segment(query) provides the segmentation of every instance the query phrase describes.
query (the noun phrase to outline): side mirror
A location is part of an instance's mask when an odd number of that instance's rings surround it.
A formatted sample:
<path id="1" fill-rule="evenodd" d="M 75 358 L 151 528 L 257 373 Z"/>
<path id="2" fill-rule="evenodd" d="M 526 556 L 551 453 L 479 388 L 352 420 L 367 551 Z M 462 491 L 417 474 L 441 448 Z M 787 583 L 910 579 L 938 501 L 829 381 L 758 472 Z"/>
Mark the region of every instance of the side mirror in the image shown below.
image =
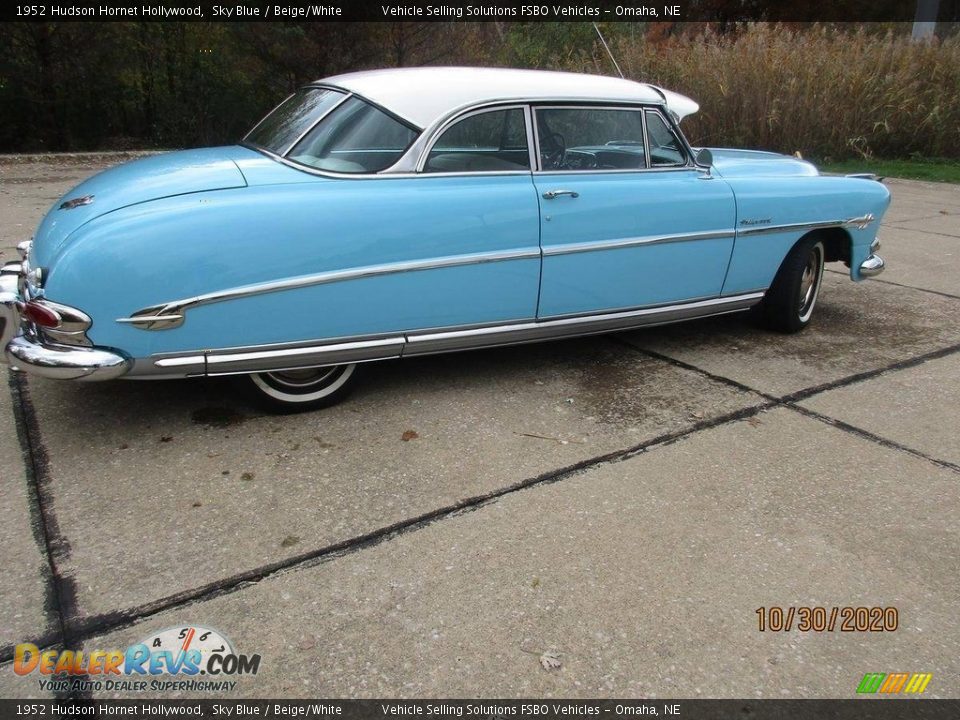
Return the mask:
<path id="1" fill-rule="evenodd" d="M 696 155 L 695 160 L 695 164 L 699 167 L 709 170 L 713 163 L 713 159 L 711 151 L 707 148 L 702 148 Z"/>

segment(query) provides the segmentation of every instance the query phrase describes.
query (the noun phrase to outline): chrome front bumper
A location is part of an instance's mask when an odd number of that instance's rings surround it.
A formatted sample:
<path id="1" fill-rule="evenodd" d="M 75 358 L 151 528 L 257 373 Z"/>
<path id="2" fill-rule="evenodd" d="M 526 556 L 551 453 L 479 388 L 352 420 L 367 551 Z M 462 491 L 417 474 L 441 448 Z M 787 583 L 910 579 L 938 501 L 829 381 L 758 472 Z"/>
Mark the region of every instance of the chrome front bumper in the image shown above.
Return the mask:
<path id="1" fill-rule="evenodd" d="M 21 265 L 18 261 L 4 264 L 0 273 L 0 359 L 10 363 L 11 369 L 56 379 L 91 380 L 107 380 L 119 377 L 126 373 L 132 365 L 131 361 L 116 352 L 97 347 L 76 347 L 46 343 L 25 323 L 21 322 L 20 309 L 23 303 L 19 288 Z"/>

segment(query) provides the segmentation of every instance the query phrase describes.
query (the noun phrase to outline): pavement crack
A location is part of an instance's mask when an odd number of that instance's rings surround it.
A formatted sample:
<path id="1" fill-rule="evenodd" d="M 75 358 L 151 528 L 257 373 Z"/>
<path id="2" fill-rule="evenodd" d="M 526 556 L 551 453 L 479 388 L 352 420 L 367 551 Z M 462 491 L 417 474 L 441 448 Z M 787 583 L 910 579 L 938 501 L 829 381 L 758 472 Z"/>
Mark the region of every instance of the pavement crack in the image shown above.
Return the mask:
<path id="1" fill-rule="evenodd" d="M 929 361 L 945 357 L 960 352 L 960 344 L 955 344 L 950 346 L 919 355 L 902 361 L 898 361 L 882 367 L 850 375 L 839 379 L 803 389 L 790 393 L 779 398 L 781 403 L 790 404 L 798 402 L 827 391 L 845 387 L 861 382 L 872 379 L 884 374 L 917 366 Z"/>
<path id="2" fill-rule="evenodd" d="M 960 352 L 960 343 L 875 369 L 843 377 L 837 380 L 806 388 L 778 397 L 769 394 L 727 377 L 716 374 L 694 365 L 658 352 L 638 346 L 618 336 L 610 336 L 612 340 L 647 356 L 696 373 L 715 381 L 740 390 L 753 393 L 765 399 L 770 407 L 781 407 L 797 412 L 888 448 L 901 451 L 926 460 L 940 467 L 960 473 L 960 467 L 953 463 L 929 455 L 840 420 L 814 411 L 796 404 L 821 393 L 846 387 L 875 378 L 883 374 L 909 368 Z"/>
<path id="3" fill-rule="evenodd" d="M 618 344 L 623 345 L 639 353 L 683 369 L 694 372 L 714 381 L 742 391 L 757 395 L 770 402 L 780 402 L 779 398 L 722 375 L 716 374 L 694 365 L 662 353 L 639 346 L 618 335 L 610 335 L 609 339 Z"/>
<path id="4" fill-rule="evenodd" d="M 803 415 L 871 441 L 887 448 L 901 451 L 927 461 L 945 469 L 960 473 L 960 465 L 928 455 L 922 452 L 875 434 L 871 432 L 840 420 L 805 407 L 790 403 L 786 406 Z"/>
<path id="5" fill-rule="evenodd" d="M 180 609 L 236 592 L 278 575 L 310 568 L 372 547 L 439 522 L 478 510 L 507 496 L 524 490 L 561 481 L 602 465 L 621 462 L 641 454 L 682 441 L 700 432 L 743 420 L 777 407 L 785 407 L 887 447 L 903 451 L 959 472 L 960 468 L 845 423 L 793 404 L 813 395 L 875 377 L 883 373 L 912 366 L 960 351 L 960 344 L 779 397 L 765 393 L 733 379 L 715 374 L 688 363 L 635 345 L 619 337 L 610 336 L 613 341 L 652 358 L 695 372 L 717 382 L 757 396 L 763 402 L 694 423 L 683 429 L 667 432 L 636 445 L 583 460 L 571 465 L 520 481 L 487 493 L 467 498 L 416 516 L 340 541 L 130 608 L 88 617 L 77 617 L 71 582 L 61 576 L 56 561 L 56 523 L 44 492 L 46 473 L 45 461 L 34 465 L 35 489 L 44 520 L 48 551 L 58 595 L 63 646 L 72 646 L 98 636 L 133 626 L 162 612 Z M 27 390 L 22 381 L 10 380 L 24 431 L 22 435 L 30 445 L 32 459 L 37 448 L 43 453 Z"/>
<path id="6" fill-rule="evenodd" d="M 15 426 L 23 457 L 27 481 L 29 502 L 46 560 L 49 598 L 47 612 L 53 631 L 45 633 L 39 640 L 47 639 L 46 643 L 72 647 L 75 639 L 70 632 L 70 618 L 76 614 L 76 594 L 74 580 L 61 572 L 60 561 L 69 556 L 69 545 L 61 533 L 53 508 L 53 500 L 49 488 L 48 456 L 42 439 L 26 381 L 19 373 L 10 372 L 8 381 L 11 392 Z M 89 697 L 87 694 L 58 693 L 54 695 L 60 699 Z M 12 656 L 13 648 L 3 647 L 0 651 L 0 661 L 6 658 L 8 651 Z"/>
<path id="7" fill-rule="evenodd" d="M 84 640 L 133 626 L 162 612 L 184 608 L 238 591 L 277 575 L 309 568 L 380 544 L 410 532 L 414 532 L 438 522 L 472 512 L 520 491 L 561 481 L 603 464 L 619 462 L 659 447 L 670 445 L 702 431 L 749 418 L 772 407 L 773 403 L 761 403 L 700 421 L 682 429 L 662 434 L 637 445 L 590 458 L 565 467 L 523 480 L 493 491 L 461 500 L 449 505 L 374 530 L 369 532 L 197 587 L 167 596 L 132 608 L 85 618 L 71 619 L 71 638 Z"/>
<path id="8" fill-rule="evenodd" d="M 928 230 L 921 230 L 894 224 L 889 224 L 884 226 L 895 229 L 902 229 L 911 232 L 933 235 L 955 239 L 960 239 L 960 235 L 956 235 L 952 234 Z"/>
<path id="9" fill-rule="evenodd" d="M 960 296 L 942 291 L 934 290 L 906 284 L 879 278 L 871 278 L 870 282 L 894 286 L 917 291 L 951 299 L 956 299 L 960 300 Z M 847 276 L 849 273 L 825 268 L 825 272 L 828 272 L 839 275 Z"/>

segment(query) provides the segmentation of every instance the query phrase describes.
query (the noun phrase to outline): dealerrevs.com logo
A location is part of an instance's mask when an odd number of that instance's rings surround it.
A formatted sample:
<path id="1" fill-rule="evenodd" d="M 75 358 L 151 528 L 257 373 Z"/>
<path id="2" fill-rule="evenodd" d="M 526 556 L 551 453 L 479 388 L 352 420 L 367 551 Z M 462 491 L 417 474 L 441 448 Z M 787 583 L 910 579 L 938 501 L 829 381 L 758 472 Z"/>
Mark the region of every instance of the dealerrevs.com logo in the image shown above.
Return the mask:
<path id="1" fill-rule="evenodd" d="M 41 650 L 35 645 L 26 642 L 15 647 L 14 670 L 17 675 L 39 674 L 40 689 L 52 691 L 231 691 L 238 684 L 234 677 L 257 674 L 261 659 L 259 654 L 248 655 L 235 652 L 232 643 L 218 631 L 200 626 L 170 627 L 122 650 Z"/>

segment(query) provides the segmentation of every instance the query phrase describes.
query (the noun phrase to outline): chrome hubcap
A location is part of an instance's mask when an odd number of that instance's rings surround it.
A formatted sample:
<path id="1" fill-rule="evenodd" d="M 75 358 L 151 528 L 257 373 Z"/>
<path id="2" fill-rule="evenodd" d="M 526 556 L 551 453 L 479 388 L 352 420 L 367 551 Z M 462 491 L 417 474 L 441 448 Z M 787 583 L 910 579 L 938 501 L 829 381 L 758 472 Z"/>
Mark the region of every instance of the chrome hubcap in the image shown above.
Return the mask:
<path id="1" fill-rule="evenodd" d="M 312 368 L 269 373 L 264 373 L 278 384 L 292 388 L 301 388 L 321 384 L 335 373 L 338 369 L 335 365 L 334 367 Z"/>
<path id="2" fill-rule="evenodd" d="M 809 310 L 815 300 L 817 281 L 819 275 L 820 265 L 820 255 L 816 247 L 811 252 L 801 277 L 799 296 L 800 296 L 800 314 L 803 315 Z"/>

